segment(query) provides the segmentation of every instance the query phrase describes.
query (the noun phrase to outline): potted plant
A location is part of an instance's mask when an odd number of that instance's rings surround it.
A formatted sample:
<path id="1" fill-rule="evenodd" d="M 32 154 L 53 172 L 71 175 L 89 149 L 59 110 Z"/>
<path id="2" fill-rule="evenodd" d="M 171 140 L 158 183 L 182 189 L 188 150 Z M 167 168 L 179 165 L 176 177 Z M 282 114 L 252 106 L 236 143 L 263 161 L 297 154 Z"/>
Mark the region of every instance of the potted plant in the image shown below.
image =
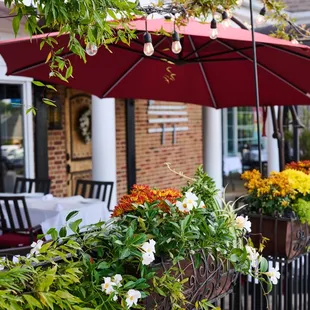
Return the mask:
<path id="1" fill-rule="evenodd" d="M 130 194 L 122 197 L 109 222 L 105 223 L 101 222 L 88 227 L 81 227 L 81 219 L 72 220 L 78 216 L 77 212 L 70 213 L 67 218 L 69 227 L 76 235 L 66 236 L 67 227 L 63 227 L 59 232 L 52 228 L 49 232 L 53 240 L 44 244 L 40 241 L 33 243 L 30 254 L 26 257 L 16 257 L 11 261 L 2 258 L 0 277 L 0 308 L 19 310 L 26 309 L 72 309 L 79 310 L 102 309 L 191 309 L 195 308 L 207 309 L 214 308 L 210 302 L 230 292 L 237 272 L 253 276 L 266 283 L 270 291 L 272 283 L 276 284 L 280 275 L 277 269 L 272 268 L 268 271 L 268 263 L 252 245 L 247 236 L 252 224 L 244 217 L 236 215 L 233 205 L 219 201 L 213 180 L 199 167 L 195 175 L 181 191 L 170 189 L 162 190 L 139 185 L 134 186 Z"/>
<path id="2" fill-rule="evenodd" d="M 247 171 L 242 174 L 242 179 L 246 181 L 245 186 L 248 191 L 248 195 L 244 198 L 247 204 L 247 211 L 252 222 L 252 233 L 254 233 L 253 240 L 257 242 L 261 242 L 263 236 L 269 239 L 264 250 L 264 255 L 271 255 L 275 257 L 282 257 L 290 260 L 302 254 L 307 250 L 310 240 L 310 233 L 309 229 L 310 219 L 310 175 L 294 169 L 287 169 L 281 172 L 272 172 L 268 178 L 263 178 L 258 170 Z"/>

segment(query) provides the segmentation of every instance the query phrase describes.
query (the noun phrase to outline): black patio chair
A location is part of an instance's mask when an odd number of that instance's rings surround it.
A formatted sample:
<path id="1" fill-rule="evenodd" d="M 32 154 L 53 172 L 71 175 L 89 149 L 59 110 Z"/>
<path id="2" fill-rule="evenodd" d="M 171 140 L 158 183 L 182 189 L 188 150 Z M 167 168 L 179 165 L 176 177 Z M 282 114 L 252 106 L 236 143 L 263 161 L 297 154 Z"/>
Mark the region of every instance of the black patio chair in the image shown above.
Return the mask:
<path id="1" fill-rule="evenodd" d="M 10 260 L 13 260 L 14 255 L 16 257 L 21 256 L 25 256 L 30 253 L 30 252 L 32 248 L 31 246 L 25 246 L 23 247 L 18 247 L 10 248 L 0 249 L 0 257 L 5 257 Z"/>
<path id="2" fill-rule="evenodd" d="M 76 184 L 75 195 L 80 195 L 84 197 L 85 198 L 93 198 L 101 200 L 107 203 L 108 210 L 110 210 L 111 199 L 114 185 L 114 182 L 93 181 L 89 180 L 77 180 Z"/>
<path id="3" fill-rule="evenodd" d="M 40 225 L 33 227 L 31 221 L 28 210 L 26 202 L 25 197 L 21 196 L 2 196 L 0 199 L 0 215 L 1 225 L 0 230 L 2 231 L 2 235 L 0 235 L 0 248 L 7 248 L 29 246 L 32 242 L 37 240 L 37 235 L 42 232 Z"/>
<path id="4" fill-rule="evenodd" d="M 31 193 L 34 188 L 35 193 L 36 192 L 41 192 L 45 194 L 45 195 L 49 193 L 50 191 L 51 180 L 47 179 L 35 179 L 29 178 L 17 177 L 15 183 L 14 189 L 14 193 Z"/>

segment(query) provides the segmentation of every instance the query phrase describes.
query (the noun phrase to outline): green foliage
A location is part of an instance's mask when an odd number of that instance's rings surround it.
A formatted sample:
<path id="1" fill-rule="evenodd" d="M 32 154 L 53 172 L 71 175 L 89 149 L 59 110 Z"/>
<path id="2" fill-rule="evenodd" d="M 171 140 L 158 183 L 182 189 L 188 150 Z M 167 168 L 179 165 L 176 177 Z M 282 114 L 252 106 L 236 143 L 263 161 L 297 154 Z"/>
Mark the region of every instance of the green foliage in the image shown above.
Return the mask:
<path id="1" fill-rule="evenodd" d="M 67 217 L 68 224 L 59 231 L 53 228 L 48 231 L 53 240 L 44 244 L 37 254 L 32 253 L 29 257 L 20 257 L 18 262 L 2 261 L 4 269 L 0 274 L 0 309 L 20 310 L 25 309 L 56 309 L 92 310 L 99 309 L 145 309 L 142 300 L 152 293 L 169 297 L 174 309 L 183 309 L 187 302 L 184 292 L 184 287 L 188 281 L 183 270 L 177 268 L 179 262 L 193 258 L 195 267 L 200 267 L 203 252 L 210 255 L 225 267 L 232 264 L 237 271 L 254 276 L 268 283 L 266 262 L 260 255 L 254 258 L 261 263 L 252 269 L 253 260 L 249 255 L 257 252 L 247 242 L 244 228 L 237 226 L 235 213 L 233 206 L 220 203 L 216 196 L 217 191 L 212 180 L 199 167 L 193 180 L 184 189 L 183 195 L 177 202 L 157 201 L 131 205 L 131 211 L 112 218 L 109 222 L 97 224 L 82 228 L 77 212 L 71 212 Z M 179 202 L 191 204 L 190 199 L 194 199 L 195 207 L 187 212 L 181 211 Z M 129 304 L 128 297 L 131 292 L 138 292 L 137 303 Z M 157 262 L 163 260 L 168 263 L 166 271 L 159 272 Z M 205 299 L 196 305 L 202 309 L 213 309 Z M 69 226 L 75 234 L 66 237 Z M 148 262 L 144 261 L 149 252 L 153 258 Z M 155 240 L 153 249 L 149 246 Z M 175 275 L 182 273 L 181 279 Z M 109 284 L 112 289 L 108 292 Z"/>
<path id="2" fill-rule="evenodd" d="M 295 211 L 301 223 L 307 223 L 309 226 L 310 224 L 310 201 L 307 201 L 304 199 L 299 198 L 292 206 L 293 211 Z"/>

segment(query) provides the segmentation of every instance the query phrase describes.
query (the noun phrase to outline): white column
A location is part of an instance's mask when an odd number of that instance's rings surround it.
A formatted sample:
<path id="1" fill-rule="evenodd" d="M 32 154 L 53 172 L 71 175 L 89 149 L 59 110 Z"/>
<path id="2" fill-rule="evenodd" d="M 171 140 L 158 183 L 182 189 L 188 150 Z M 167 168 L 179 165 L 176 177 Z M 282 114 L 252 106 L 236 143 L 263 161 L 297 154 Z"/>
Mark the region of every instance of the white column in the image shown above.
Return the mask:
<path id="1" fill-rule="evenodd" d="M 116 188 L 116 143 L 115 108 L 115 99 L 113 98 L 101 99 L 95 96 L 92 96 L 92 179 L 98 181 L 110 181 L 114 182 L 114 189 L 112 194 L 111 207 L 112 208 L 116 205 L 117 201 Z"/>
<path id="2" fill-rule="evenodd" d="M 272 171 L 279 171 L 279 152 L 277 140 L 273 138 L 273 133 L 274 133 L 272 120 L 270 107 L 269 109 L 268 107 L 268 112 L 266 125 L 267 133 L 267 142 L 268 162 L 268 174 Z M 277 111 L 278 109 L 279 108 L 275 107 L 275 112 L 277 116 Z"/>
<path id="3" fill-rule="evenodd" d="M 32 81 L 28 81 L 23 83 L 22 87 L 23 87 L 23 111 L 24 133 L 24 140 L 25 172 L 25 176 L 29 178 L 35 178 L 34 155 L 34 143 L 33 138 L 34 140 L 33 125 L 33 116 L 32 112 L 26 113 L 27 109 L 32 105 Z"/>
<path id="4" fill-rule="evenodd" d="M 204 170 L 209 176 L 213 178 L 215 182 L 218 189 L 222 189 L 223 185 L 222 174 L 222 127 L 221 110 L 217 110 L 213 108 L 207 107 L 203 107 L 203 150 Z"/>

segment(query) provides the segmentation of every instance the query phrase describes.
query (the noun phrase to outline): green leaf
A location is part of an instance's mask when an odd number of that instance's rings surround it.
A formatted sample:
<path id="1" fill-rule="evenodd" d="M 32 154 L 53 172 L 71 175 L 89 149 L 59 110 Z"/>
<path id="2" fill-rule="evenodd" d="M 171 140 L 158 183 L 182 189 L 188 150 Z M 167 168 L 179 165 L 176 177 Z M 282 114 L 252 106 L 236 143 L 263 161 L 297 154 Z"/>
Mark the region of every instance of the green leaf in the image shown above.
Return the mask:
<path id="1" fill-rule="evenodd" d="M 41 309 L 42 309 L 42 304 L 36 299 L 32 296 L 27 294 L 22 294 L 23 298 L 24 298 L 31 308 L 31 309 L 35 309 L 35 307 Z"/>
<path id="2" fill-rule="evenodd" d="M 260 271 L 263 272 L 267 272 L 268 268 L 268 261 L 263 257 L 261 257 L 260 264 Z"/>
<path id="3" fill-rule="evenodd" d="M 57 240 L 58 236 L 58 233 L 56 229 L 54 228 L 50 228 L 47 232 L 48 235 L 52 235 L 51 236 L 54 241 Z"/>
<path id="4" fill-rule="evenodd" d="M 15 36 L 17 36 L 19 30 L 21 18 L 23 16 L 19 14 L 15 16 L 12 21 L 12 25 Z"/>
<path id="5" fill-rule="evenodd" d="M 72 76 L 73 71 L 73 67 L 71 66 L 69 66 L 66 71 L 66 75 L 65 76 L 67 79 Z"/>
<path id="6" fill-rule="evenodd" d="M 63 299 L 67 299 L 68 301 L 75 302 L 79 302 L 80 300 L 79 298 L 71 294 L 68 291 L 58 290 L 56 291 L 56 295 Z"/>
<path id="7" fill-rule="evenodd" d="M 36 108 L 35 107 L 31 107 L 26 110 L 26 114 L 30 113 L 30 112 L 34 114 L 32 115 L 36 115 Z"/>
<path id="8" fill-rule="evenodd" d="M 32 81 L 33 84 L 40 87 L 44 87 L 47 86 L 43 83 L 39 81 Z"/>
<path id="9" fill-rule="evenodd" d="M 67 235 L 67 231 L 66 227 L 62 227 L 59 232 L 59 236 L 62 238 L 66 237 Z"/>
<path id="10" fill-rule="evenodd" d="M 82 219 L 79 219 L 69 224 L 70 229 L 75 233 L 78 233 L 79 231 L 79 226 L 82 221 Z"/>
<path id="11" fill-rule="evenodd" d="M 46 84 L 48 85 L 44 85 L 49 89 L 51 89 L 55 91 L 56 93 L 57 91 L 57 89 L 53 86 L 49 84 Z"/>
<path id="12" fill-rule="evenodd" d="M 119 259 L 123 259 L 127 258 L 131 254 L 129 249 L 128 248 L 124 248 L 126 249 L 123 249 L 120 253 Z"/>
<path id="13" fill-rule="evenodd" d="M 111 264 L 107 262 L 104 261 L 100 263 L 97 267 L 99 269 L 106 269 L 110 268 Z"/>
<path id="14" fill-rule="evenodd" d="M 68 221 L 79 213 L 78 211 L 72 211 L 67 215 L 66 220 L 67 221 Z"/>
<path id="15" fill-rule="evenodd" d="M 55 102 L 47 98 L 44 98 L 42 99 L 43 103 L 44 103 L 50 106 L 56 107 L 58 106 L 54 103 Z"/>

